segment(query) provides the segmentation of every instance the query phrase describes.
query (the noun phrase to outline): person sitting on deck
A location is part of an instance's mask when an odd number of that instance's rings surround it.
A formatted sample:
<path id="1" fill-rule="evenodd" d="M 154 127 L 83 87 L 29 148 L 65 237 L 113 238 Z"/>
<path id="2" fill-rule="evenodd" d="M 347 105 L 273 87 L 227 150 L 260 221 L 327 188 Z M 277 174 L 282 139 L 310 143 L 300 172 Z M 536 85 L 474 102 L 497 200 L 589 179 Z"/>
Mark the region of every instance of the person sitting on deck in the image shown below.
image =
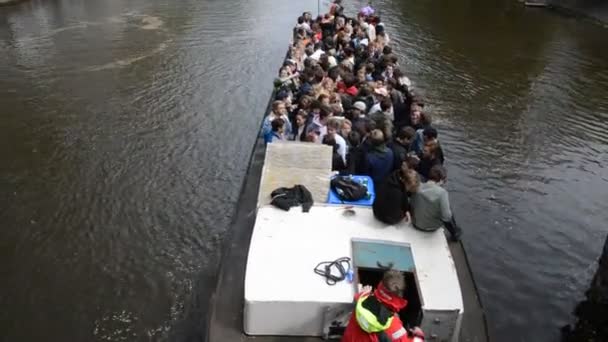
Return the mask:
<path id="1" fill-rule="evenodd" d="M 379 185 L 391 172 L 393 168 L 394 157 L 392 151 L 388 148 L 386 146 L 383 132 L 378 129 L 374 129 L 370 134 L 371 147 L 367 154 L 367 158 L 368 170 L 366 174 L 370 176 L 373 180 L 375 185 Z"/>
<path id="2" fill-rule="evenodd" d="M 447 191 L 441 186 L 447 179 L 445 169 L 440 165 L 436 165 L 431 168 L 428 181 L 420 185 L 417 191 L 412 198 L 411 205 L 412 221 L 414 228 L 424 231 L 434 231 L 438 229 L 443 225 L 450 233 L 453 241 L 458 241 L 463 232 L 457 225 L 451 210 Z"/>
<path id="3" fill-rule="evenodd" d="M 372 206 L 374 215 L 381 222 L 392 225 L 397 224 L 405 218 L 409 221 L 410 213 L 410 197 L 417 191 L 419 184 L 418 176 L 415 170 L 408 169 L 404 162 L 402 166 L 399 170 L 394 171 L 389 177 L 384 180 L 376 190 L 376 195 Z"/>
<path id="4" fill-rule="evenodd" d="M 284 135 L 283 137 L 285 122 L 282 118 L 277 118 L 271 122 L 271 131 L 267 132 L 264 136 L 265 143 L 272 143 L 272 142 L 284 140 Z"/>
<path id="5" fill-rule="evenodd" d="M 374 291 L 371 286 L 364 286 L 362 290 L 354 296 L 355 307 L 342 338 L 341 342 L 378 342 L 382 341 L 405 342 L 424 342 L 424 334 L 419 327 L 409 331 L 404 327 L 398 313 L 407 306 L 407 300 L 402 297 L 406 287 L 405 277 L 401 271 L 389 270 L 384 273 L 382 281 L 378 285 Z"/>
<path id="6" fill-rule="evenodd" d="M 425 143 L 417 170 L 425 181 L 430 178 L 430 172 L 431 168 L 437 165 L 442 165 L 441 161 L 438 156 L 438 143 L 434 140 L 430 140 Z"/>

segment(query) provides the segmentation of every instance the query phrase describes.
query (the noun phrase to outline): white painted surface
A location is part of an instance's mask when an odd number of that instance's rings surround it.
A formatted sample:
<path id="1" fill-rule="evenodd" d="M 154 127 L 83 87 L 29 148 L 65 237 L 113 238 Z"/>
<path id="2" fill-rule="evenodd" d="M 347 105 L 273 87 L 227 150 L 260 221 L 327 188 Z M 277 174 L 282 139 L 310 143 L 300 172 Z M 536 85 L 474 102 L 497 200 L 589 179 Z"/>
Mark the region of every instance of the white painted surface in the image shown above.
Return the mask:
<path id="1" fill-rule="evenodd" d="M 280 187 L 292 187 L 298 184 L 304 185 L 310 191 L 315 203 L 323 203 L 327 201 L 330 178 L 332 174 L 331 168 L 332 164 L 332 148 L 326 145 L 287 141 L 267 144 L 258 197 L 258 208 L 271 202 L 271 192 Z"/>
<path id="2" fill-rule="evenodd" d="M 245 333 L 253 335 L 301 335 L 320 336 L 323 317 L 321 313 L 326 306 L 352 302 L 355 291 L 354 283 L 341 282 L 333 286 L 326 285 L 324 278 L 314 273 L 313 269 L 320 261 L 329 261 L 345 256 L 352 257 L 351 239 L 356 238 L 393 241 L 411 244 L 415 264 L 423 309 L 463 309 L 462 297 L 454 263 L 442 230 L 431 233 L 420 232 L 408 225 L 388 226 L 376 220 L 370 208 L 357 207 L 355 216 L 344 216 L 340 206 L 314 206 L 308 214 L 295 208 L 287 212 L 268 206 L 259 209 L 250 245 L 245 282 Z"/>

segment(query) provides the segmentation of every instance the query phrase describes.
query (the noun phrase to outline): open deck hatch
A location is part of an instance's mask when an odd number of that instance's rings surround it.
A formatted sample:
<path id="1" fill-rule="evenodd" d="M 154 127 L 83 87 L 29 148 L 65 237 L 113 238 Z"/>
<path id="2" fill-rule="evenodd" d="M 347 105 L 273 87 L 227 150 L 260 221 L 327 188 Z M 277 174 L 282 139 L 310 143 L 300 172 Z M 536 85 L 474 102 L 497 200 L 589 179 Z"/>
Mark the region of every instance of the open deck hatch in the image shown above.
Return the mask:
<path id="1" fill-rule="evenodd" d="M 384 271 L 388 269 L 392 269 L 404 272 L 406 281 L 406 290 L 405 297 L 408 302 L 407 307 L 398 314 L 405 325 L 412 327 L 420 325 L 422 318 L 421 302 L 416 275 L 416 269 L 410 245 L 405 243 L 399 243 L 388 241 L 383 241 L 359 239 L 352 239 L 353 267 L 356 275 L 357 281 L 363 285 L 369 285 L 375 287 L 382 279 Z"/>

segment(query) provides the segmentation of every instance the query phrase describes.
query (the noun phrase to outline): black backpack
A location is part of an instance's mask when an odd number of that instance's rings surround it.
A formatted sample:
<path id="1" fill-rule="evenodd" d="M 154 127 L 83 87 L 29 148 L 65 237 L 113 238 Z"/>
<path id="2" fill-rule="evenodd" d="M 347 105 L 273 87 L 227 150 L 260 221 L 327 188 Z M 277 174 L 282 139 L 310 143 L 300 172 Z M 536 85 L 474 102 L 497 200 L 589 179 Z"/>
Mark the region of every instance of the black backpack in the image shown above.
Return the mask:
<path id="1" fill-rule="evenodd" d="M 331 180 L 330 185 L 331 187 L 342 201 L 357 201 L 363 199 L 367 194 L 367 188 L 363 185 L 354 180 L 349 177 L 345 176 L 337 176 Z"/>

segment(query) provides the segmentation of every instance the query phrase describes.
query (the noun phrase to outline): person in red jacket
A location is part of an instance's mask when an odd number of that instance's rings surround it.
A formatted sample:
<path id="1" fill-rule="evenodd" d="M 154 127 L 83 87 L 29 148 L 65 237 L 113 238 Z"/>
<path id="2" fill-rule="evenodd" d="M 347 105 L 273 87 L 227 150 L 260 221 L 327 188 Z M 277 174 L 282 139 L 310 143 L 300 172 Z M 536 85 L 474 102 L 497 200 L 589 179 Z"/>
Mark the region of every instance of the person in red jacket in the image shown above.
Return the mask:
<path id="1" fill-rule="evenodd" d="M 411 330 L 406 330 L 397 313 L 407 306 L 407 300 L 402 297 L 405 287 L 405 278 L 402 272 L 390 270 L 383 275 L 383 279 L 374 291 L 370 286 L 363 287 L 363 291 L 355 295 L 356 305 L 341 341 L 346 342 L 382 342 L 386 341 L 401 342 L 424 342 L 424 333 L 418 328 Z"/>

